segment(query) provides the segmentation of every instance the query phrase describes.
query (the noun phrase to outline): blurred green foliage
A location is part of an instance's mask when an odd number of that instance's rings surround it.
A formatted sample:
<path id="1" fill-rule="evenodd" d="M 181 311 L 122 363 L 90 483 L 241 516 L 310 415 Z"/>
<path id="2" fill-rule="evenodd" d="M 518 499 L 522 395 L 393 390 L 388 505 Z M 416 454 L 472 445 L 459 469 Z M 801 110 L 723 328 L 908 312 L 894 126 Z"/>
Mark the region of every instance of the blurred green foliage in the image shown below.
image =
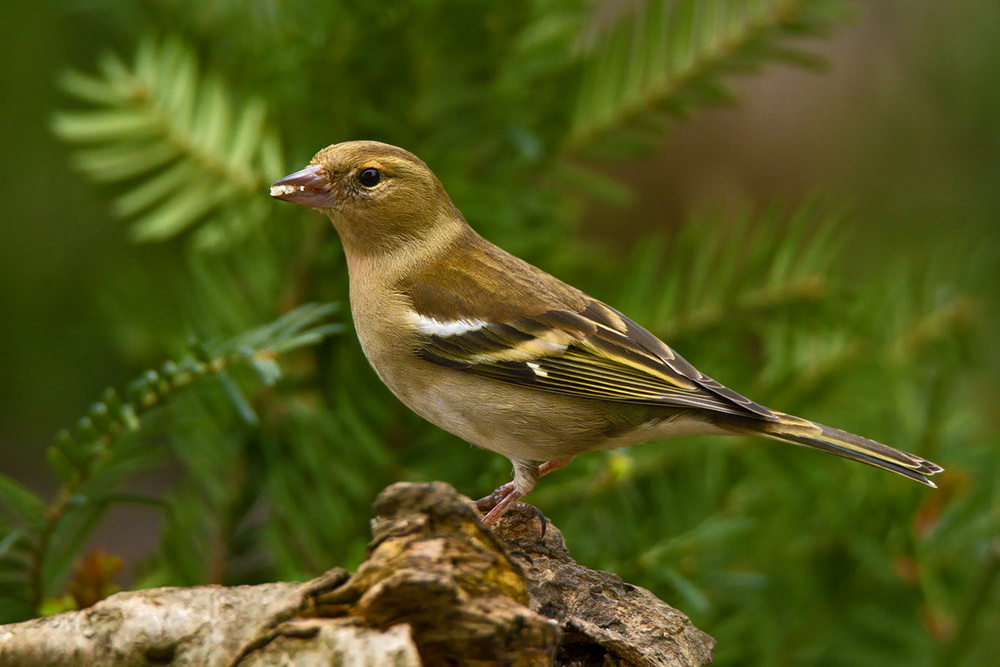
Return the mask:
<path id="1" fill-rule="evenodd" d="M 1000 152 L 997 33 L 1000 10 L 983 0 L 964 18 L 946 17 L 955 51 L 934 51 L 922 71 L 941 98 L 920 107 L 880 109 L 854 127 L 865 140 L 886 147 L 839 181 L 833 195 L 731 214 L 694 213 L 681 224 L 645 220 L 633 252 L 622 257 L 582 237 L 578 222 L 595 198 L 624 202 L 630 187 L 608 175 L 618 163 L 654 150 L 664 133 L 707 104 L 732 103 L 728 77 L 777 63 L 818 64 L 804 36 L 824 35 L 853 15 L 849 3 L 831 0 L 654 0 L 600 12 L 579 0 L 391 3 L 191 2 L 116 3 L 93 0 L 71 4 L 59 18 L 69 39 L 53 45 L 61 97 L 49 90 L 37 105 L 65 146 L 42 136 L 25 158 L 30 187 L 18 188 L 3 234 L 39 235 L 47 249 L 34 273 L 5 262 L 4 325 L 13 349 L 32 349 L 7 365 L 8 440 L 73 422 L 73 407 L 101 397 L 49 450 L 49 465 L 60 479 L 53 499 L 10 476 L 0 476 L 0 622 L 27 617 L 87 584 L 71 576 L 110 506 L 150 504 L 161 525 L 156 548 L 131 563 L 135 586 L 305 578 L 362 558 L 370 502 L 394 480 L 444 479 L 474 497 L 507 480 L 509 463 L 423 423 L 392 398 L 368 367 L 345 320 L 346 304 L 346 271 L 333 232 L 316 215 L 267 199 L 266 184 L 302 166 L 316 150 L 336 141 L 368 137 L 402 145 L 428 161 L 473 226 L 501 245 L 604 298 L 669 341 L 700 368 L 760 402 L 913 450 L 947 467 L 935 492 L 872 470 L 755 440 L 695 438 L 586 456 L 542 483 L 530 498 L 562 528 L 577 559 L 653 589 L 717 638 L 720 665 L 978 665 L 1000 661 L 997 571 L 1000 567 L 1000 454 L 993 403 L 1000 352 L 986 332 L 996 328 Z M 80 269 L 62 256 L 102 273 L 95 283 L 53 282 L 70 293 L 48 294 L 39 286 Z M 931 136 L 929 158 L 945 160 L 922 172 L 912 137 Z M 152 468 L 170 480 L 163 494 L 144 485 Z M 33 319 L 70 323 L 33 335 Z M 8 60 L 26 44 L 5 40 Z"/>

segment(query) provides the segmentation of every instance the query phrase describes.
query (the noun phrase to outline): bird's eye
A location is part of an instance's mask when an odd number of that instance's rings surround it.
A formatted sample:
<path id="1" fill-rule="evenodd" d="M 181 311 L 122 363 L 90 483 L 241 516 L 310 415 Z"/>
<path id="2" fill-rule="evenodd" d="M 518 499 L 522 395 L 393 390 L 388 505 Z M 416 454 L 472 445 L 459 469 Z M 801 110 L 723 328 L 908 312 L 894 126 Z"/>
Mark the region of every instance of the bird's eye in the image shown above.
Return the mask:
<path id="1" fill-rule="evenodd" d="M 369 188 L 375 187 L 381 180 L 382 176 L 381 172 L 375 168 L 370 167 L 362 170 L 358 173 L 358 182 L 363 186 Z"/>

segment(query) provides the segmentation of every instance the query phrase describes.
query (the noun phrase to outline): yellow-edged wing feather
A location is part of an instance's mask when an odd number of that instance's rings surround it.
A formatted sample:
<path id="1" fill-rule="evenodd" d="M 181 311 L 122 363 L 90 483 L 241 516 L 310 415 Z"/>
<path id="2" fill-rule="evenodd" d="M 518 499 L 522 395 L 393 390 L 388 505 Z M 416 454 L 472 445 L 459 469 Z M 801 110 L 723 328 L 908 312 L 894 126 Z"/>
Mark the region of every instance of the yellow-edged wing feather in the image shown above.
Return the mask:
<path id="1" fill-rule="evenodd" d="M 767 421 L 778 421 L 774 413 L 722 385 L 701 373 L 649 332 L 608 306 L 591 299 L 580 313 L 558 309 L 501 323 L 491 322 L 459 331 L 449 331 L 444 321 L 437 327 L 427 326 L 418 354 L 427 360 L 505 382 L 527 386 L 541 390 L 601 400 L 699 409 L 752 417 Z"/>

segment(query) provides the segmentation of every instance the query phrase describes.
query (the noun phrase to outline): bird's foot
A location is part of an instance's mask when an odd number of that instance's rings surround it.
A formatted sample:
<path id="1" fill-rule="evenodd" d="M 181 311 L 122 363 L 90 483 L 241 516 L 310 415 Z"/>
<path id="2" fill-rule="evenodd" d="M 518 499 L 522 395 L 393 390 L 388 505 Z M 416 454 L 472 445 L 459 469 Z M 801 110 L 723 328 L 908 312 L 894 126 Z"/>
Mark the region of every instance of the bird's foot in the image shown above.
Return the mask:
<path id="1" fill-rule="evenodd" d="M 476 502 L 477 508 L 482 512 L 486 512 L 482 520 L 485 525 L 492 527 L 503 514 L 523 496 L 523 493 L 517 490 L 514 483 L 508 483 L 498 488 L 492 493 Z"/>
<path id="2" fill-rule="evenodd" d="M 491 511 L 509 495 L 514 489 L 514 482 L 509 482 L 502 485 L 486 496 L 474 501 L 477 508 L 480 512 L 485 513 Z"/>
<path id="3" fill-rule="evenodd" d="M 512 509 L 527 512 L 536 516 L 540 523 L 540 538 L 544 538 L 547 529 L 548 521 L 541 511 L 532 505 L 518 501 L 524 494 L 518 493 L 511 482 L 500 487 L 487 496 L 474 502 L 480 511 L 485 513 L 482 520 L 486 526 L 493 527 L 504 513 Z"/>
<path id="4" fill-rule="evenodd" d="M 549 460 L 537 467 L 532 464 L 521 462 L 520 467 L 514 466 L 523 476 L 522 483 L 527 482 L 525 491 L 517 491 L 515 481 L 509 482 L 497 488 L 490 494 L 474 502 L 481 513 L 485 512 L 483 519 L 484 525 L 493 526 L 500 517 L 504 513 L 531 489 L 538 478 L 566 465 L 574 458 L 570 456 Z M 541 534 L 545 534 L 547 521 L 541 513 L 531 505 L 525 505 L 539 516 L 542 525 Z M 519 477 L 516 472 L 515 480 Z"/>

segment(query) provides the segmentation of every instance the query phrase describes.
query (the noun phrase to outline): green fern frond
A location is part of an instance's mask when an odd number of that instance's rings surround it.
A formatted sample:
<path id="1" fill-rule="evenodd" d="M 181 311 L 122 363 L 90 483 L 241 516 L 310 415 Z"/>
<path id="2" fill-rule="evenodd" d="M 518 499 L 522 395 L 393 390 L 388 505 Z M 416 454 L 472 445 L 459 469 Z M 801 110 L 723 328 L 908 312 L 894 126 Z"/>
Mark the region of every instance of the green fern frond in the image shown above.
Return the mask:
<path id="1" fill-rule="evenodd" d="M 267 127 L 265 102 L 254 98 L 239 103 L 219 76 L 201 74 L 193 50 L 178 40 L 142 40 L 132 65 L 109 53 L 100 61 L 98 76 L 70 72 L 62 78 L 65 90 L 92 109 L 61 112 L 54 117 L 54 130 L 65 140 L 82 145 L 75 155 L 75 164 L 97 182 L 126 182 L 126 190 L 113 202 L 116 213 L 125 218 L 135 218 L 132 235 L 138 241 L 161 241 L 175 236 L 201 222 L 197 240 L 203 244 L 218 243 L 248 230 L 263 219 L 266 209 L 263 191 L 270 177 L 282 170 L 281 148 L 276 135 Z"/>
<path id="2" fill-rule="evenodd" d="M 586 47 L 584 68 L 566 148 L 571 152 L 583 149 L 625 154 L 650 145 L 650 140 L 658 136 L 667 117 L 685 115 L 692 107 L 729 100 L 729 94 L 719 81 L 723 75 L 755 68 L 766 61 L 781 60 L 815 66 L 817 59 L 804 51 L 787 46 L 788 37 L 822 33 L 844 18 L 845 4 L 836 0 L 651 0 L 633 11 L 626 10 L 614 25 Z"/>

